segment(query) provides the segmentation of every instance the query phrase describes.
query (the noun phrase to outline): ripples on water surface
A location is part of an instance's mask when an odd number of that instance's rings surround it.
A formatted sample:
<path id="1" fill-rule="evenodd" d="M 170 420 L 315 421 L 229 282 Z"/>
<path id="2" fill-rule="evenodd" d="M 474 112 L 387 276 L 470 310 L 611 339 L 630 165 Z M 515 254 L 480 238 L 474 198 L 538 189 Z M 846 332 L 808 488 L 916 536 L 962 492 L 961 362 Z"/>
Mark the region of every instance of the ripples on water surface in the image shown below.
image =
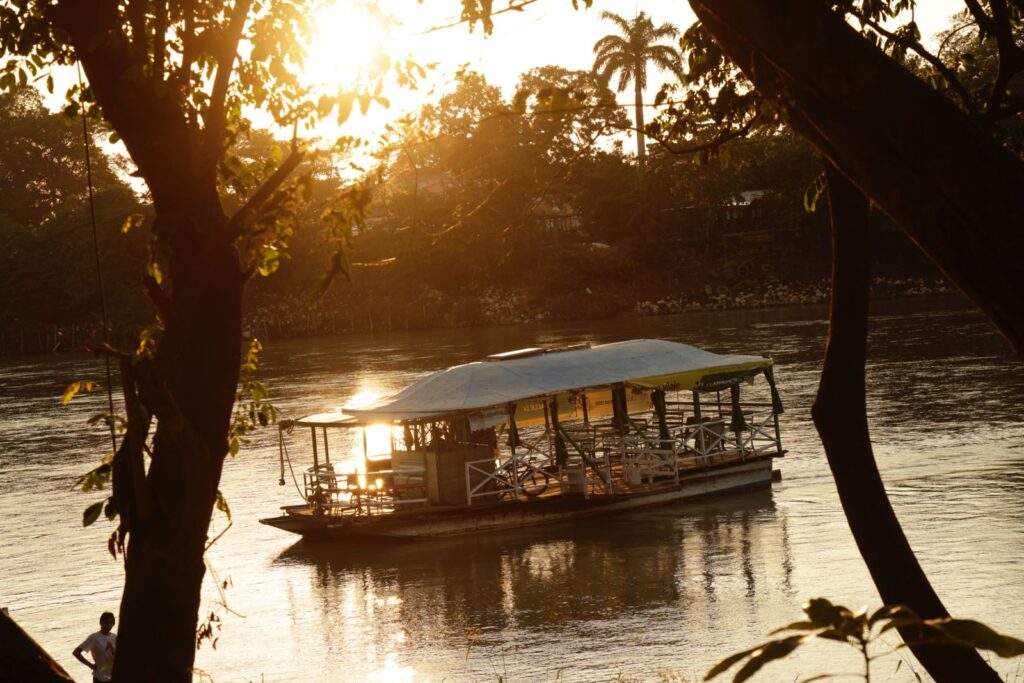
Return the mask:
<path id="1" fill-rule="evenodd" d="M 426 372 L 521 346 L 648 337 L 673 339 L 723 352 L 772 353 L 784 403 L 783 440 L 790 454 L 778 464 L 786 478 L 772 489 L 544 529 L 354 551 L 307 543 L 256 521 L 297 500 L 294 486 L 279 487 L 274 432 L 268 429 L 226 467 L 222 487 L 233 508 L 235 524 L 209 554 L 220 577 L 230 577 L 229 605 L 243 617 L 227 615 L 217 651 L 202 649 L 196 662 L 219 682 L 238 681 L 528 681 L 663 680 L 667 671 L 697 680 L 717 658 L 760 641 L 770 629 L 797 619 L 802 600 L 821 594 L 855 607 L 878 602 L 845 524 L 809 416 L 827 326 L 823 309 L 803 308 L 593 322 L 268 343 L 263 374 L 284 414 L 292 417 L 341 405 L 358 392 L 390 393 Z M 1021 423 L 1024 373 L 979 315 L 915 302 L 882 305 L 872 319 L 869 406 L 877 453 L 895 506 L 927 571 L 953 613 L 982 619 L 1020 638 L 1024 633 L 1019 587 L 1024 585 L 1024 428 Z M 107 443 L 83 422 L 103 401 L 92 395 L 64 409 L 58 399 L 68 380 L 102 374 L 89 357 L 0 360 L 0 482 L 4 503 L 0 580 L 0 603 L 81 681 L 89 677 L 69 653 L 95 626 L 100 610 L 116 609 L 123 573 L 104 550 L 110 524 L 81 529 L 81 510 L 99 495 L 70 492 L 76 476 L 92 466 Z M 762 680 L 793 680 L 798 675 L 859 670 L 838 646 L 822 645 L 765 671 Z M 912 680 L 905 667 L 894 675 L 896 657 L 877 664 L 883 680 Z M 1018 664 L 995 661 L 998 670 L 1014 678 Z"/>

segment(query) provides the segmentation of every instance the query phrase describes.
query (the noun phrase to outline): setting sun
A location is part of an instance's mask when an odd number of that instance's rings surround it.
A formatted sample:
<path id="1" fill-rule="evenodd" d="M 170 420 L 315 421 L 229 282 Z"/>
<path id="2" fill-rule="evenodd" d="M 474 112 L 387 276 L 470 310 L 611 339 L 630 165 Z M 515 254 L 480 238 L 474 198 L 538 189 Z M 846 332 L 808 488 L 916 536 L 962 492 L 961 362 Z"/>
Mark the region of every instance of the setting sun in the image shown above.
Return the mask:
<path id="1" fill-rule="evenodd" d="M 352 85 L 366 78 L 384 66 L 388 56 L 385 48 L 387 19 L 378 9 L 372 6 L 349 0 L 341 0 L 317 11 L 314 18 L 315 34 L 309 47 L 304 70 L 306 83 L 313 87 L 334 87 Z"/>

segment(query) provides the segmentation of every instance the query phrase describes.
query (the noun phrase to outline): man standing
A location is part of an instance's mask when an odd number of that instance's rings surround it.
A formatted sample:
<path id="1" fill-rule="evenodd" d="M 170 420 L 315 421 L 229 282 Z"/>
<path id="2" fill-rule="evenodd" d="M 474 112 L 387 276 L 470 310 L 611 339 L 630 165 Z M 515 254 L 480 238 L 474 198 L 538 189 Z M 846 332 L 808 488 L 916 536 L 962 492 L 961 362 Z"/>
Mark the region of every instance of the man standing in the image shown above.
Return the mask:
<path id="1" fill-rule="evenodd" d="M 100 631 L 94 633 L 87 637 L 85 641 L 73 651 L 74 657 L 93 670 L 93 683 L 110 683 L 116 647 L 116 635 L 112 631 L 115 621 L 114 614 L 105 611 L 100 618 Z M 94 660 L 91 662 L 81 655 L 83 651 L 88 651 Z"/>

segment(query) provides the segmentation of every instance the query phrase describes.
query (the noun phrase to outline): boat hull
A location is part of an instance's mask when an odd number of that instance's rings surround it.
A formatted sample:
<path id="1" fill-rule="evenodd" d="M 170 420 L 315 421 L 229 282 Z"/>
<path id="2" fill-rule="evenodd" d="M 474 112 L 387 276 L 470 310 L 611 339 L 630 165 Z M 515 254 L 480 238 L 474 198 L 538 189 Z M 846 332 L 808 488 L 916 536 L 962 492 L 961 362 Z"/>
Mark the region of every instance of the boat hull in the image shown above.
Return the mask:
<path id="1" fill-rule="evenodd" d="M 419 539 L 448 537 L 559 523 L 601 515 L 637 509 L 746 489 L 771 486 L 772 477 L 772 457 L 759 459 L 689 474 L 681 478 L 678 486 L 585 499 L 566 496 L 523 502 L 506 502 L 446 509 L 428 508 L 401 514 L 346 518 L 327 515 L 320 516 L 293 513 L 259 520 L 264 524 L 307 537 L 342 539 Z"/>

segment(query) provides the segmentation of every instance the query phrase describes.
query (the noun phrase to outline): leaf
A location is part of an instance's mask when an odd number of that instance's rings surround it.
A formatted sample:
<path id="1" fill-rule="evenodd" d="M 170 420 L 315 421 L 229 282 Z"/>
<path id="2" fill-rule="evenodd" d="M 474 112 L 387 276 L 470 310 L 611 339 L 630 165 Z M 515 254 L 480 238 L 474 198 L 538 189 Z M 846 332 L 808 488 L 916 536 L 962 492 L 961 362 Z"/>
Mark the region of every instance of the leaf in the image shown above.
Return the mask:
<path id="1" fill-rule="evenodd" d="M 68 385 L 64 392 L 62 399 L 62 404 L 67 405 L 80 391 L 91 392 L 97 386 L 95 382 L 89 381 L 77 381 Z"/>
<path id="2" fill-rule="evenodd" d="M 817 204 L 827 188 L 827 181 L 824 173 L 821 173 L 813 179 L 805 191 L 803 202 L 805 212 L 810 213 L 814 213 L 817 208 Z"/>
<path id="3" fill-rule="evenodd" d="M 120 230 L 122 234 L 126 234 L 133 229 L 141 228 L 145 217 L 141 214 L 131 214 L 125 218 Z"/>
<path id="4" fill-rule="evenodd" d="M 224 513 L 230 522 L 232 517 L 230 508 L 221 490 L 218 489 L 216 495 L 216 500 L 215 505 L 216 509 Z"/>
<path id="5" fill-rule="evenodd" d="M 872 626 L 882 620 L 891 619 L 897 616 L 905 618 L 916 618 L 917 616 L 910 608 L 903 605 L 886 605 L 875 611 L 868 619 L 868 625 Z"/>
<path id="6" fill-rule="evenodd" d="M 983 623 L 974 620 L 960 619 L 941 619 L 939 620 L 925 620 L 926 624 L 939 630 L 948 638 L 958 644 L 982 650 L 989 650 L 1004 658 L 1015 657 L 1024 654 L 1024 641 L 1008 636 L 999 633 Z"/>
<path id="7" fill-rule="evenodd" d="M 233 437 L 229 443 L 229 454 L 233 457 L 237 455 L 240 449 L 240 442 L 237 437 Z"/>
<path id="8" fill-rule="evenodd" d="M 841 625 L 850 611 L 841 606 L 834 605 L 828 600 L 824 598 L 813 598 L 805 604 L 803 609 L 812 623 L 816 624 L 820 627 L 828 626 L 837 627 Z"/>
<path id="9" fill-rule="evenodd" d="M 770 632 L 770 635 L 775 635 L 786 631 L 795 630 L 816 630 L 822 627 L 820 625 L 813 622 L 805 621 L 798 621 L 776 629 Z"/>
<path id="10" fill-rule="evenodd" d="M 762 649 L 749 659 L 734 677 L 733 683 L 741 683 L 751 677 L 766 664 L 772 661 L 786 657 L 790 654 L 806 640 L 808 636 L 801 635 L 770 642 Z"/>
<path id="11" fill-rule="evenodd" d="M 104 499 L 87 507 L 83 513 L 83 527 L 87 527 L 93 524 L 97 520 L 103 509 L 106 499 Z"/>
<path id="12" fill-rule="evenodd" d="M 729 656 L 715 664 L 705 675 L 703 680 L 707 681 L 716 677 L 733 666 L 733 665 L 765 646 L 765 643 Z"/>

